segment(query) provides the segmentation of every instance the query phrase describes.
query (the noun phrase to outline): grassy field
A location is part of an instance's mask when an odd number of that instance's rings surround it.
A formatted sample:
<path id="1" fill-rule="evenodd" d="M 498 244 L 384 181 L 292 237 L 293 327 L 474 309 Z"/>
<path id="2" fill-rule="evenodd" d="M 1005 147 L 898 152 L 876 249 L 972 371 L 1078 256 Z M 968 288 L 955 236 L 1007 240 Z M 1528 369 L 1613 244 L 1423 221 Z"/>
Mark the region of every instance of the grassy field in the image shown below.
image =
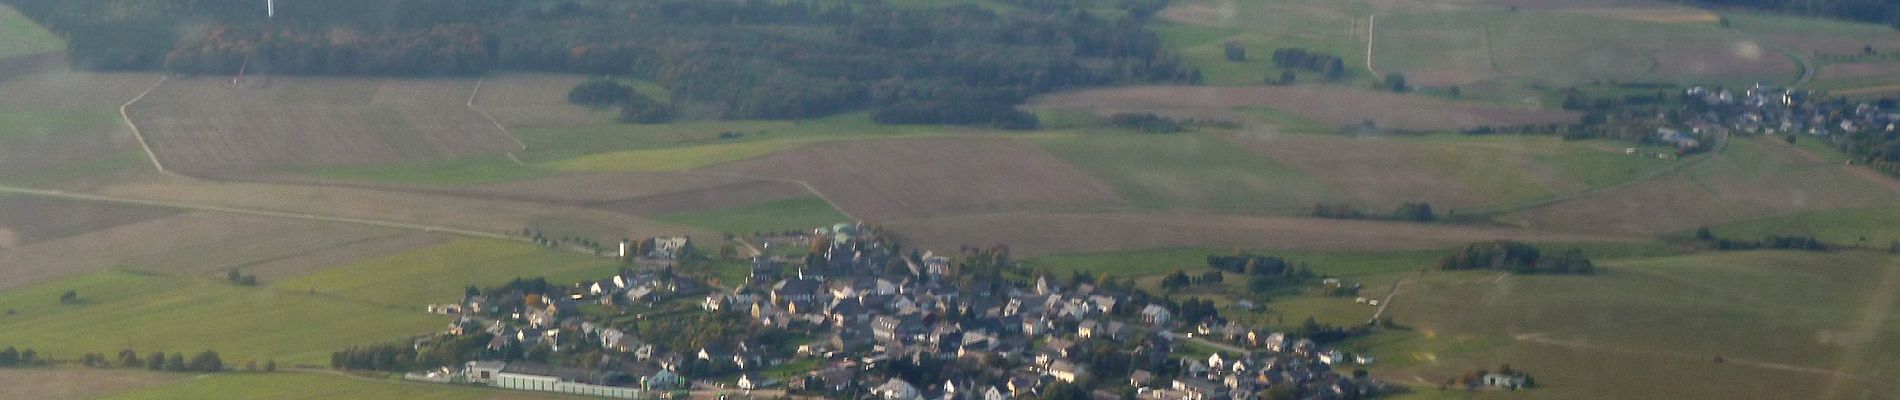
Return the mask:
<path id="1" fill-rule="evenodd" d="M 1409 280 L 1390 310 L 1397 321 L 1414 329 L 1382 334 L 1346 345 L 1383 355 L 1373 373 L 1397 381 L 1438 382 L 1473 368 L 1493 368 L 1502 362 L 1533 373 L 1544 387 L 1516 395 L 1530 398 L 1631 397 L 1702 398 L 1878 398 L 1896 394 L 1881 384 L 1900 372 L 1900 364 L 1883 355 L 1900 349 L 1900 321 L 1888 314 L 1896 300 L 1893 284 L 1900 283 L 1900 258 L 1871 253 L 1733 252 L 1600 261 L 1604 273 L 1590 277 L 1506 276 L 1494 273 L 1426 273 Z M 1641 379 L 1659 368 L 1697 379 L 1661 380 Z M 1718 355 L 1727 362 L 1711 362 Z"/>
<path id="2" fill-rule="evenodd" d="M 638 160 L 653 157 L 674 157 L 690 159 L 710 153 L 747 158 L 785 149 L 806 141 L 824 138 L 845 138 L 869 136 L 921 136 L 960 131 L 961 128 L 934 126 L 897 126 L 876 124 L 870 120 L 868 113 L 852 113 L 801 121 L 721 120 L 684 121 L 664 124 L 629 124 L 615 122 L 610 118 L 593 121 L 569 121 L 563 124 L 547 124 L 513 129 L 514 133 L 530 147 L 522 156 L 524 161 L 537 164 L 553 162 L 557 167 L 607 167 L 622 165 L 621 169 L 653 168 L 658 169 L 684 169 L 714 163 L 701 161 L 687 161 L 683 163 L 658 163 Z M 728 132 L 741 134 L 737 139 L 723 139 L 720 135 Z M 659 153 L 640 153 L 639 150 L 663 151 Z M 697 150 L 701 146 L 720 150 Z M 718 159 L 727 162 L 733 158 Z"/>
<path id="3" fill-rule="evenodd" d="M 1808 235 L 1833 245 L 1865 246 L 1880 249 L 1900 241 L 1900 208 L 1889 207 L 1815 211 L 1789 216 L 1737 222 L 1714 226 L 1710 229 L 1719 237 L 1745 239 L 1751 240 L 1772 235 Z"/>
<path id="4" fill-rule="evenodd" d="M 41 26 L 22 15 L 10 7 L 0 6 L 0 58 L 28 55 L 64 50 L 65 44 L 63 40 Z"/>
<path id="5" fill-rule="evenodd" d="M 566 171 L 605 171 L 616 172 L 671 171 L 689 170 L 717 164 L 753 158 L 806 145 L 809 141 L 797 140 L 760 141 L 705 144 L 682 147 L 620 151 L 588 155 L 542 164 L 554 169 Z"/>
<path id="6" fill-rule="evenodd" d="M 74 400 L 91 399 L 111 394 L 151 388 L 186 379 L 190 375 L 138 370 L 106 370 L 73 367 L 69 368 L 12 368 L 0 370 L 0 387 L 5 387 L 8 395 L 13 398 L 48 400 Z"/>
<path id="7" fill-rule="evenodd" d="M 33 348 L 57 358 L 72 359 L 86 352 L 112 353 L 128 348 L 144 352 L 161 351 L 191 354 L 205 350 L 217 350 L 227 362 L 276 359 L 282 364 L 323 363 L 330 351 L 346 346 L 390 340 L 439 328 L 443 320 L 414 308 L 395 309 L 319 295 L 269 288 L 244 288 L 217 281 L 108 271 L 8 291 L 0 294 L 0 306 L 17 312 L 0 320 L 0 343 Z M 58 299 L 65 290 L 76 290 L 82 302 L 62 305 Z"/>
<path id="8" fill-rule="evenodd" d="M 289 399 L 354 399 L 363 400 L 400 399 L 433 400 L 579 399 L 587 397 L 551 395 L 528 392 L 498 390 L 461 386 L 404 382 L 391 380 L 379 381 L 317 373 L 226 373 L 207 376 L 148 389 L 128 391 L 100 398 L 104 400 L 184 399 Z"/>
<path id="9" fill-rule="evenodd" d="M 549 175 L 551 171 L 535 167 L 516 164 L 504 156 L 479 156 L 433 163 L 377 165 L 373 166 L 340 166 L 318 167 L 303 172 L 307 175 L 326 178 L 396 183 L 451 185 L 476 185 L 529 179 Z"/>
<path id="10" fill-rule="evenodd" d="M 803 197 L 740 207 L 669 214 L 656 217 L 660 221 L 705 228 L 735 234 L 748 234 L 752 232 L 774 232 L 788 230 L 802 230 L 851 220 L 819 197 Z"/>
<path id="11" fill-rule="evenodd" d="M 514 278 L 546 277 L 553 282 L 575 282 L 586 279 L 600 279 L 610 275 L 620 266 L 610 259 L 593 257 L 520 243 L 480 239 L 465 239 L 438 246 L 332 268 L 280 283 L 278 287 L 291 292 L 307 292 L 405 309 L 421 310 L 423 304 L 458 301 L 466 286 L 498 285 Z"/>
<path id="12" fill-rule="evenodd" d="M 1284 211 L 1307 208 L 1318 201 L 1338 199 L 1332 189 L 1291 168 L 1236 148 L 1220 140 L 1200 135 L 1097 134 L 1047 137 L 1038 140 L 1042 147 L 1067 162 L 1110 184 L 1129 203 L 1143 208 L 1166 209 L 1190 209 L 1230 212 Z"/>

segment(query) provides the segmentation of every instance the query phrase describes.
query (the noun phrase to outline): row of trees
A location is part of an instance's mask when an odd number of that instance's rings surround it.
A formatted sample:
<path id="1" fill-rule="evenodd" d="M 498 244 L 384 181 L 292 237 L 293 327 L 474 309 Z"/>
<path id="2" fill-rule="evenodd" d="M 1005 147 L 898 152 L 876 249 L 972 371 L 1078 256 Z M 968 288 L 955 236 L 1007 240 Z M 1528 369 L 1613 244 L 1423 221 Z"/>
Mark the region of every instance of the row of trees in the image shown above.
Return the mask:
<path id="1" fill-rule="evenodd" d="M 1438 216 L 1428 202 L 1408 202 L 1403 204 L 1390 214 L 1382 216 L 1374 214 L 1367 214 L 1351 204 L 1345 203 L 1316 203 L 1313 207 L 1312 215 L 1321 218 L 1344 219 L 1375 219 L 1382 218 L 1401 221 L 1422 222 L 1431 222 L 1437 220 Z"/>
<path id="2" fill-rule="evenodd" d="M 20 350 L 8 345 L 4 350 L 0 350 L 0 367 L 8 367 L 41 366 L 46 365 L 48 360 L 41 358 L 37 351 L 30 349 Z"/>
<path id="3" fill-rule="evenodd" d="M 1296 69 L 1317 72 L 1326 80 L 1336 80 L 1344 77 L 1347 72 L 1342 57 L 1323 52 L 1298 48 L 1279 48 L 1272 53 L 1272 61 L 1274 65 L 1283 69 Z"/>
<path id="4" fill-rule="evenodd" d="M 286 5 L 275 20 L 266 22 L 253 4 L 227 0 L 5 0 L 70 40 L 73 59 L 83 66 L 106 69 L 163 69 L 184 74 L 231 74 L 243 69 L 262 73 L 348 75 L 471 75 L 498 69 L 583 73 L 647 79 L 671 91 L 671 109 L 692 111 L 684 117 L 799 119 L 865 109 L 880 110 L 880 122 L 1033 126 L 1032 120 L 997 105 L 1016 105 L 1029 96 L 1061 88 L 1135 82 L 1196 82 L 1199 76 L 1142 24 L 1160 1 L 1126 1 L 1113 5 L 1130 12 L 1117 19 L 1103 19 L 1075 2 L 1038 2 L 1038 7 L 1001 13 L 970 5 L 925 9 L 815 1 L 759 2 L 699 2 L 676 0 L 542 3 L 492 0 L 392 0 L 385 2 L 337 0 L 321 4 L 353 4 L 362 8 Z M 634 121 L 664 121 L 666 108 L 626 107 L 622 117 Z M 953 112 L 929 113 L 926 109 L 949 107 Z"/>
<path id="5" fill-rule="evenodd" d="M 1500 240 L 1472 244 L 1454 254 L 1447 256 L 1440 261 L 1440 270 L 1493 270 L 1524 274 L 1590 274 L 1594 272 L 1594 264 L 1579 250 L 1573 249 L 1552 255 L 1542 254 L 1535 246 L 1515 241 Z"/>
<path id="6" fill-rule="evenodd" d="M 592 79 L 578 85 L 570 90 L 568 98 L 571 103 L 598 108 L 617 108 L 619 112 L 619 119 L 624 122 L 643 123 L 660 123 L 672 121 L 675 112 L 672 107 L 637 91 L 631 86 L 609 79 Z"/>
<path id="7" fill-rule="evenodd" d="M 1828 250 L 1828 246 L 1814 237 L 1806 235 L 1771 235 L 1759 240 L 1746 240 L 1717 237 L 1708 227 L 1701 227 L 1695 233 L 1697 239 L 1706 243 L 1718 250 L 1747 250 L 1768 249 L 1791 250 L 1822 251 Z"/>
<path id="8" fill-rule="evenodd" d="M 1679 0 L 1687 3 L 1723 7 L 1743 7 L 1798 14 L 1824 16 L 1862 22 L 1888 24 L 1900 30 L 1900 4 L 1889 0 L 1806 0 L 1802 1 L 1784 0 Z"/>

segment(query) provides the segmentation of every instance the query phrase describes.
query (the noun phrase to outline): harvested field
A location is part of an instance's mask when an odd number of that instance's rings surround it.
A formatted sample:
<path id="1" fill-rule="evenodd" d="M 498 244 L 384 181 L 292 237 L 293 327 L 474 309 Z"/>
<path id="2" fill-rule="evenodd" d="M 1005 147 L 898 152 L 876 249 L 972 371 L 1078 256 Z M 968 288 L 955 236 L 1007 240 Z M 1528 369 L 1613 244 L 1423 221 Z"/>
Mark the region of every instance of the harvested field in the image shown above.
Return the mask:
<path id="1" fill-rule="evenodd" d="M 514 142 L 463 103 L 475 83 L 464 80 L 380 80 L 308 78 L 280 78 L 261 88 L 239 88 L 217 78 L 169 81 L 128 110 L 157 155 L 170 168 L 190 173 L 213 175 L 295 167 L 437 161 L 475 155 L 504 153 L 516 149 Z"/>
<path id="2" fill-rule="evenodd" d="M 114 268 L 180 276 L 222 276 L 225 270 L 284 260 L 356 243 L 400 236 L 403 231 L 352 225 L 193 212 L 139 222 L 0 251 L 0 288 L 10 288 Z"/>
<path id="3" fill-rule="evenodd" d="M 475 188 L 476 191 L 491 193 L 513 193 L 552 200 L 580 203 L 602 203 L 635 198 L 703 190 L 727 186 L 761 182 L 757 179 L 727 175 L 686 172 L 647 172 L 643 173 L 565 173 L 537 179 L 496 184 Z"/>
<path id="4" fill-rule="evenodd" d="M 517 232 L 525 227 L 538 226 L 537 221 L 568 221 L 585 222 L 591 228 L 612 231 L 604 237 L 643 237 L 703 233 L 689 228 L 655 222 L 606 211 L 552 203 L 492 199 L 356 187 L 308 186 L 245 182 L 217 182 L 159 177 L 138 181 L 103 184 L 96 190 L 98 194 L 159 201 L 214 205 L 338 217 L 393 221 L 492 232 L 498 234 Z"/>
<path id="5" fill-rule="evenodd" d="M 1478 126 L 1575 122 L 1579 115 L 1571 112 L 1460 103 L 1440 99 L 1345 88 L 1308 86 L 1273 87 L 1233 87 L 1149 86 L 1087 90 L 1040 96 L 1030 102 L 1030 107 L 1089 110 L 1101 114 L 1130 111 L 1157 111 L 1207 109 L 1230 109 L 1238 107 L 1269 107 L 1287 111 L 1309 119 L 1336 126 L 1359 123 L 1368 120 L 1375 121 L 1380 127 L 1417 130 L 1447 130 Z"/>
<path id="6" fill-rule="evenodd" d="M 171 382 L 183 380 L 191 376 L 185 374 L 153 372 L 136 369 L 104 370 L 100 369 L 44 369 L 8 368 L 0 370 L 0 387 L 4 387 L 9 398 L 45 400 L 85 400 L 115 393 L 161 386 Z M 63 357 L 70 357 L 73 355 L 59 355 Z"/>
<path id="7" fill-rule="evenodd" d="M 0 84 L 0 133 L 0 162 L 0 179 L 18 185 L 42 185 L 139 166 L 142 155 L 128 130 L 118 121 L 117 107 L 157 81 L 157 75 L 137 74 L 108 74 L 65 72 L 48 72 L 19 76 Z"/>
<path id="8" fill-rule="evenodd" d="M 506 74 L 486 79 L 480 92 L 476 97 L 475 104 L 488 112 L 498 121 L 511 128 L 524 128 L 558 126 L 590 125 L 611 121 L 615 115 L 612 110 L 596 110 L 572 104 L 567 101 L 567 92 L 576 85 L 585 81 L 587 76 L 578 75 L 533 74 Z"/>
<path id="9" fill-rule="evenodd" d="M 1073 209 L 1120 205 L 1111 187 L 1064 162 L 1032 144 L 1021 140 L 988 138 L 958 138 L 954 139 L 900 139 L 828 143 L 713 168 L 717 171 L 799 180 L 809 183 L 850 215 L 872 221 L 961 213 L 1048 209 Z"/>
<path id="10" fill-rule="evenodd" d="M 15 234 L 15 239 L 9 247 L 46 241 L 143 221 L 166 217 L 180 212 L 176 210 L 146 207 L 107 205 L 95 203 L 20 197 L 0 198 L 0 226 Z"/>
<path id="11" fill-rule="evenodd" d="M 597 204 L 594 207 L 640 216 L 647 216 L 738 207 L 809 196 L 813 194 L 798 184 L 779 181 L 753 181 L 709 188 L 648 196 Z"/>
<path id="12" fill-rule="evenodd" d="M 1445 173 L 1434 168 L 1423 160 L 1415 149 L 1404 144 L 1376 138 L 1360 139 L 1333 136 L 1289 135 L 1264 140 L 1250 137 L 1235 137 L 1232 142 L 1247 149 L 1273 158 L 1337 188 L 1370 210 L 1377 212 L 1393 209 L 1406 202 L 1426 201 L 1441 209 L 1477 207 L 1493 204 L 1491 200 Z"/>
<path id="13" fill-rule="evenodd" d="M 1725 47 L 1664 48 L 1650 51 L 1657 60 L 1657 68 L 1650 74 L 1658 78 L 1685 81 L 1721 76 L 1732 77 L 1792 77 L 1796 70 L 1793 60 L 1784 54 L 1751 41 L 1734 41 Z"/>
<path id="14" fill-rule="evenodd" d="M 1545 205 L 1514 215 L 1533 226 L 1558 229 L 1627 234 L 1654 234 L 1687 230 L 1702 226 L 1817 210 L 1889 206 L 1900 200 L 1900 190 L 1873 182 L 1838 165 L 1805 158 L 1794 152 L 1792 147 L 1765 142 L 1772 139 L 1735 139 L 1723 154 L 1678 173 L 1575 199 Z"/>
<path id="15" fill-rule="evenodd" d="M 1900 77 L 1900 62 L 1875 62 L 1869 63 L 1830 64 L 1822 67 L 1818 79 L 1826 80 L 1895 77 Z"/>
<path id="16" fill-rule="evenodd" d="M 1099 252 L 1174 247 L 1237 248 L 1272 250 L 1338 251 L 1425 250 L 1447 248 L 1479 241 L 1506 238 L 1531 242 L 1633 241 L 1642 239 L 1615 235 L 1558 233 L 1523 229 L 1284 217 L 1189 214 L 1140 214 L 1124 213 L 1090 214 L 1052 213 L 1023 213 L 978 215 L 896 221 L 883 224 L 921 248 L 956 248 L 960 245 L 1009 244 L 1013 254 L 1026 255 Z"/>

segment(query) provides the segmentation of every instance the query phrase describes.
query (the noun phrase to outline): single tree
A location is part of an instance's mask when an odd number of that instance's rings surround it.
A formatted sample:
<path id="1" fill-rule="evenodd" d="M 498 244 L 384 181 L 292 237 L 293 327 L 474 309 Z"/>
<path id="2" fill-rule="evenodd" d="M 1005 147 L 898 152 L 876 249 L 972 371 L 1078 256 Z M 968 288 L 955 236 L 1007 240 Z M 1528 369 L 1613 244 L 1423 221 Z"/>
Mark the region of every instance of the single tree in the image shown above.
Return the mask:
<path id="1" fill-rule="evenodd" d="M 1404 92 L 1409 90 L 1405 77 L 1400 73 L 1396 72 L 1392 72 L 1387 74 L 1382 84 L 1384 88 L 1393 92 Z"/>
<path id="2" fill-rule="evenodd" d="M 65 304 L 70 304 L 78 302 L 78 295 L 76 291 L 77 290 L 69 289 L 62 293 L 60 299 L 60 303 Z"/>
<path id="3" fill-rule="evenodd" d="M 187 370 L 187 364 L 182 353 L 173 353 L 167 358 L 163 369 L 166 371 L 179 372 Z"/>

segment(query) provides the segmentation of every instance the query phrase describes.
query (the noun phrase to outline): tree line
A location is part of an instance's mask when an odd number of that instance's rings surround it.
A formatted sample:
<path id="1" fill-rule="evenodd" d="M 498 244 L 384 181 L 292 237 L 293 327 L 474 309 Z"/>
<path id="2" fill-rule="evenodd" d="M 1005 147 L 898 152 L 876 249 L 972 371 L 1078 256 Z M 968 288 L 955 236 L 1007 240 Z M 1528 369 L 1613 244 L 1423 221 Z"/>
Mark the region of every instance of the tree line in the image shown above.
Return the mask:
<path id="1" fill-rule="evenodd" d="M 1347 72 L 1342 57 L 1323 52 L 1298 48 L 1278 48 L 1272 54 L 1271 59 L 1275 66 L 1288 70 L 1296 69 L 1319 73 L 1325 80 L 1337 80 L 1343 78 Z M 1283 84 L 1291 83 L 1292 77 L 1288 71 L 1280 77 Z"/>
<path id="2" fill-rule="evenodd" d="M 1384 219 L 1415 222 L 1430 222 L 1438 220 L 1438 216 L 1428 202 L 1405 202 L 1391 213 L 1385 215 L 1369 214 L 1348 203 L 1328 203 L 1322 202 L 1313 204 L 1311 215 L 1319 218 L 1342 219 Z"/>
<path id="3" fill-rule="evenodd" d="M 1677 0 L 1690 4 L 1721 7 L 1741 7 L 1802 15 L 1823 16 L 1861 22 L 1887 24 L 1900 30 L 1900 3 L 1889 0 Z"/>
<path id="4" fill-rule="evenodd" d="M 1696 239 L 1705 243 L 1717 250 L 1730 251 L 1766 249 L 1787 250 L 1825 251 L 1829 249 L 1828 245 L 1809 235 L 1771 235 L 1758 240 L 1737 239 L 1718 237 L 1707 227 L 1701 227 L 1695 232 Z"/>
<path id="5" fill-rule="evenodd" d="M 1492 270 L 1523 274 L 1592 274 L 1595 270 L 1593 263 L 1579 250 L 1573 249 L 1549 255 L 1543 254 L 1536 247 L 1520 242 L 1505 240 L 1494 241 L 1471 244 L 1453 254 L 1442 258 L 1440 262 L 1440 269 L 1448 271 L 1461 270 Z"/>
<path id="6" fill-rule="evenodd" d="M 1196 82 L 1200 74 L 1182 62 L 1143 22 L 1165 1 L 1124 1 L 1114 5 L 1129 13 L 1109 20 L 1069 2 L 1055 2 L 1001 14 L 969 4 L 930 9 L 814 1 L 760 2 L 699 2 L 680 0 L 545 3 L 504 0 L 326 0 L 281 4 L 276 19 L 265 20 L 257 3 L 233 0 L 4 0 L 69 40 L 73 62 L 89 69 L 164 70 L 185 74 L 233 74 L 242 69 L 264 73 L 320 75 L 475 75 L 499 69 L 607 75 L 649 80 L 672 92 L 671 106 L 685 117 L 799 119 L 860 110 L 879 111 L 881 122 L 1026 126 L 1031 118 L 1010 108 L 1032 95 L 1063 88 L 1137 82 Z M 923 113 L 923 109 L 947 106 L 955 111 Z M 635 121 L 656 119 L 630 114 Z"/>

